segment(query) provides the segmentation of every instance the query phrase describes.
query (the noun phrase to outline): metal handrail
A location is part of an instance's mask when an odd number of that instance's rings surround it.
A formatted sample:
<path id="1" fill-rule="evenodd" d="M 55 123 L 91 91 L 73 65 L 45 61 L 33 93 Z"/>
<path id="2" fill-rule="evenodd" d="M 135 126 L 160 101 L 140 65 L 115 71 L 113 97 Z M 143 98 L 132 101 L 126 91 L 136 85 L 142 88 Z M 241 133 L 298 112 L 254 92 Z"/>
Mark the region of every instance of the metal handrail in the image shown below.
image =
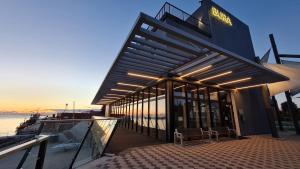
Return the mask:
<path id="1" fill-rule="evenodd" d="M 78 122 L 87 121 L 91 121 L 106 120 L 117 120 L 121 118 L 109 117 L 105 117 L 107 118 L 99 119 L 70 119 L 54 120 L 40 120 L 41 123 L 47 123 L 51 122 L 55 123 L 60 122 L 76 122 L 80 121 Z"/>
<path id="2" fill-rule="evenodd" d="M 21 144 L 7 149 L 0 152 L 0 159 L 1 159 L 8 156 L 9 155 L 19 151 L 22 150 L 26 149 L 39 144 L 44 141 L 48 140 L 50 136 L 48 135 L 39 135 L 38 138 L 36 138 L 27 142 Z"/>

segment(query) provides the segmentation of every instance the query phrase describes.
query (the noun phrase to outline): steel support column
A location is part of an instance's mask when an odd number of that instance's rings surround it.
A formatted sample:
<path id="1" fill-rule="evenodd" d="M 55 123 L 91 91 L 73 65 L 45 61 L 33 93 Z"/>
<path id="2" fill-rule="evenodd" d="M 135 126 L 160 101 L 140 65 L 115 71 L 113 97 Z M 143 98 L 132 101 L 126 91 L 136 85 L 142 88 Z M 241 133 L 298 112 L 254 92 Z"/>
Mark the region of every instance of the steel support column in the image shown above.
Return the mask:
<path id="1" fill-rule="evenodd" d="M 37 159 L 35 169 L 42 169 L 43 167 L 45 157 L 47 146 L 47 141 L 49 140 L 45 140 L 41 142 L 40 145 Z"/>
<path id="2" fill-rule="evenodd" d="M 201 102 L 199 94 L 200 94 L 199 91 L 199 86 L 197 86 L 197 93 L 196 91 L 197 94 L 198 106 L 197 105 L 198 110 L 199 124 L 199 125 L 202 129 L 203 126 L 202 124 L 202 120 L 201 113 L 202 113 L 201 110 Z"/>
<path id="3" fill-rule="evenodd" d="M 289 91 L 285 91 L 285 95 L 287 100 L 288 110 L 289 113 L 291 114 L 293 121 L 296 132 L 296 134 L 300 135 L 300 129 L 296 114 L 296 110 L 293 110 L 293 108 L 292 104 L 293 104 L 291 96 Z M 282 64 L 279 56 L 276 44 L 274 38 L 273 34 L 270 34 L 269 36 L 273 51 L 275 58 L 277 64 Z"/>
<path id="4" fill-rule="evenodd" d="M 185 106 L 185 110 L 186 112 L 185 113 L 186 119 L 183 120 L 186 120 L 186 128 L 189 128 L 190 126 L 190 119 L 188 107 L 188 100 L 187 96 L 188 98 L 187 93 L 188 95 L 187 90 L 187 84 L 184 85 L 185 99 L 185 104 L 186 102 Z"/>
<path id="5" fill-rule="evenodd" d="M 213 120 L 213 116 L 211 106 L 210 90 L 210 89 L 208 86 L 206 91 L 207 93 L 208 98 L 207 96 L 208 102 L 209 113 L 208 113 L 210 121 L 210 127 L 214 127 Z"/>
<path id="6" fill-rule="evenodd" d="M 173 82 L 168 80 L 166 83 L 166 111 L 167 123 L 166 127 L 167 133 L 167 142 L 173 142 L 174 138 L 174 136 L 173 134 L 175 130 L 175 115 L 173 109 Z"/>
<path id="7" fill-rule="evenodd" d="M 271 101 L 269 95 L 270 97 L 270 94 L 266 85 L 262 90 L 264 90 L 260 93 L 262 93 L 262 96 L 264 103 L 265 110 L 267 114 L 267 117 L 269 124 L 272 136 L 273 137 L 277 138 L 279 137 L 275 122 L 274 117 L 271 106 L 270 101 Z"/>
<path id="8" fill-rule="evenodd" d="M 142 105 L 141 110 L 141 133 L 143 133 L 144 123 L 144 89 L 142 92 L 142 96 L 141 107 Z"/>
<path id="9" fill-rule="evenodd" d="M 222 106 L 222 102 L 220 94 L 220 91 L 217 91 L 217 95 L 219 108 L 219 113 L 221 125 L 223 128 L 225 125 L 224 113 L 222 112 L 224 112 L 224 108 Z"/>
<path id="10" fill-rule="evenodd" d="M 131 130 L 135 129 L 134 128 L 134 106 L 135 108 L 134 104 L 135 98 L 134 99 L 135 95 L 133 95 L 132 98 L 132 109 L 131 122 L 132 122 L 131 125 Z"/>
<path id="11" fill-rule="evenodd" d="M 140 93 L 139 92 L 135 95 L 137 96 L 136 107 L 136 122 L 135 127 L 137 133 L 138 131 L 138 120 L 139 122 L 138 118 L 139 112 L 138 108 Z"/>
<path id="12" fill-rule="evenodd" d="M 277 101 L 275 97 L 276 96 L 272 96 L 272 103 L 274 107 L 276 114 L 279 127 L 280 131 L 281 131 L 285 130 L 283 129 L 282 120 L 280 114 L 280 112 Z"/>

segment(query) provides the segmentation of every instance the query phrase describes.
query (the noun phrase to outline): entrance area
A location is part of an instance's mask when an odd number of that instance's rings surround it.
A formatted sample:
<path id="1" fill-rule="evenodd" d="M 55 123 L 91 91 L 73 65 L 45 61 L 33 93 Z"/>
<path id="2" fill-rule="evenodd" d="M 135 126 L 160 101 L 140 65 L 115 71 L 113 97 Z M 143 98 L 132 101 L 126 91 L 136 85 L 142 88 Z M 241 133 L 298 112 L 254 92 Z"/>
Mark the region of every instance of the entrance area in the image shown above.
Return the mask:
<path id="1" fill-rule="evenodd" d="M 174 81 L 172 82 L 173 90 L 173 110 L 174 114 L 175 128 L 205 128 L 212 127 L 210 128 L 219 127 L 225 127 L 234 128 L 233 118 L 233 114 L 231 100 L 229 91 L 216 89 L 217 88 L 206 87 L 198 85 L 180 82 Z"/>

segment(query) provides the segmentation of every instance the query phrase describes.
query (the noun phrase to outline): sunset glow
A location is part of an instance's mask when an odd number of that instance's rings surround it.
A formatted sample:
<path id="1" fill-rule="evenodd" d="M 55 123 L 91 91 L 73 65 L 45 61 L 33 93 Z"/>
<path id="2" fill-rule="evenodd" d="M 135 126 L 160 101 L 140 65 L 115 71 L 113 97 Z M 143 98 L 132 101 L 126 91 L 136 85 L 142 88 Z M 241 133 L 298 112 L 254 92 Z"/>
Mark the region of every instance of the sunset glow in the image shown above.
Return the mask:
<path id="1" fill-rule="evenodd" d="M 137 15 L 141 10 L 153 17 L 165 1 L 154 2 L 150 1 L 85 1 L 42 1 L 31 0 L 27 1 L 3 1 L 0 6 L 0 112 L 13 112 L 52 111 L 52 109 L 64 109 L 67 102 L 72 109 L 72 102 L 76 102 L 76 109 L 83 109 L 100 108 L 100 106 L 91 106 L 92 101 L 115 58 L 135 21 Z M 272 31 L 276 35 L 277 41 L 287 43 L 280 44 L 281 52 L 292 51 L 299 54 L 298 41 L 299 37 L 299 23 L 291 19 L 284 19 L 290 16 L 297 16 L 297 2 L 289 2 L 289 8 L 296 7 L 283 14 L 273 12 L 263 13 L 266 18 L 260 19 L 261 14 L 250 11 L 241 11 L 240 5 L 246 5 L 254 8 L 258 5 L 252 1 L 246 2 L 227 3 L 216 0 L 219 4 L 232 11 L 250 25 L 255 25 L 255 29 L 251 29 L 253 36 L 253 43 L 257 56 L 262 56 L 270 46 L 267 35 Z M 170 1 L 176 6 L 180 7 L 188 12 L 192 12 L 200 5 L 198 1 L 189 2 L 181 1 Z M 136 74 L 137 79 L 150 78 L 160 81 L 159 77 L 154 77 L 143 75 L 138 75 L 134 72 L 128 72 Z M 287 36 L 286 28 L 277 26 L 279 19 L 282 25 L 292 25 Z M 276 9 L 276 3 L 261 2 L 272 6 Z M 274 58 L 270 55 L 270 61 L 274 63 Z M 280 103 L 286 99 L 278 98 Z M 265 20 L 271 21 L 266 25 Z M 293 100 L 298 103 L 299 99 Z"/>

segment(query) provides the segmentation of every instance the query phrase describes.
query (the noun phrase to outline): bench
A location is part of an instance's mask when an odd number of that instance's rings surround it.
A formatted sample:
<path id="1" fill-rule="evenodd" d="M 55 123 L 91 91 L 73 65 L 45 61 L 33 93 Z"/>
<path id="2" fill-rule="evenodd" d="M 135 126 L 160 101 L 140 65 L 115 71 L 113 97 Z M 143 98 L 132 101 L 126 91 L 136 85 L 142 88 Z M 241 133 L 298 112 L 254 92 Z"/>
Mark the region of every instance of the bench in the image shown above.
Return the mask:
<path id="1" fill-rule="evenodd" d="M 174 143 L 176 144 L 178 138 L 180 140 L 180 144 L 183 145 L 183 140 L 196 139 L 200 139 L 198 138 L 202 139 L 205 137 L 203 136 L 208 136 L 210 139 L 210 133 L 207 131 L 203 131 L 202 128 L 177 128 L 176 130 L 175 128 L 174 137 Z"/>
<path id="2" fill-rule="evenodd" d="M 218 127 L 214 128 L 209 128 L 209 130 L 207 131 L 209 131 L 211 136 L 215 136 L 217 141 L 219 141 L 219 137 L 222 136 L 224 136 L 231 137 L 231 136 L 236 134 L 234 129 L 230 129 L 229 127 Z"/>

